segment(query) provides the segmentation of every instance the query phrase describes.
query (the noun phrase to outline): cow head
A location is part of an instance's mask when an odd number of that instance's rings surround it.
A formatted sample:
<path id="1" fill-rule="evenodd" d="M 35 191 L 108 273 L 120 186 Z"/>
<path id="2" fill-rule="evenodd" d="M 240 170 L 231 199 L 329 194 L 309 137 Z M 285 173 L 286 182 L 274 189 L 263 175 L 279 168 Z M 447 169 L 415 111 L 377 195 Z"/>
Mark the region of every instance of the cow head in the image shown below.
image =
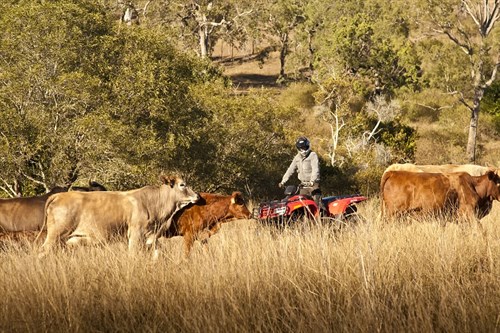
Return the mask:
<path id="1" fill-rule="evenodd" d="M 486 174 L 488 177 L 489 182 L 490 186 L 488 186 L 488 193 L 487 193 L 489 197 L 495 200 L 500 201 L 500 178 L 499 171 L 497 170 L 489 170 Z"/>
<path id="2" fill-rule="evenodd" d="M 230 203 L 228 215 L 237 219 L 249 218 L 251 214 L 241 193 L 242 192 L 233 192 L 231 196 L 231 203 Z"/>
<path id="3" fill-rule="evenodd" d="M 177 203 L 177 210 L 191 203 L 194 203 L 200 199 L 199 195 L 186 185 L 185 181 L 181 178 L 177 176 L 166 176 L 162 175 L 161 178 L 162 182 L 174 191 L 174 195 Z"/>

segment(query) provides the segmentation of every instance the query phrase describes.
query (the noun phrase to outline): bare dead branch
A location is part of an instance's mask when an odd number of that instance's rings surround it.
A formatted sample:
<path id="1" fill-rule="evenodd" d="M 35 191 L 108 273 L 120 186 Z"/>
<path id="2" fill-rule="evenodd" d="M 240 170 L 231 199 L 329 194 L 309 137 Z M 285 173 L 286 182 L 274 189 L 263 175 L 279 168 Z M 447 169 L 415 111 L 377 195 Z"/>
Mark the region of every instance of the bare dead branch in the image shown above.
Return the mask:
<path id="1" fill-rule="evenodd" d="M 469 46 L 462 42 L 448 30 L 443 30 L 433 29 L 435 32 L 446 35 L 448 38 L 463 50 L 465 54 L 470 55 L 472 54 L 472 50 Z"/>
<path id="2" fill-rule="evenodd" d="M 2 182 L 6 185 L 5 186 L 1 186 L 0 184 L 0 189 L 4 191 L 8 196 L 12 198 L 14 197 L 18 197 L 17 193 L 16 192 L 12 186 L 6 180 L 2 178 Z"/>
<path id="3" fill-rule="evenodd" d="M 451 91 L 453 92 L 448 92 L 449 95 L 459 95 L 458 99 L 460 103 L 464 105 L 465 107 L 471 111 L 473 111 L 474 108 L 468 103 L 467 102 L 464 97 L 462 92 L 456 91 Z"/>
<path id="4" fill-rule="evenodd" d="M 50 190 L 45 182 L 43 181 L 38 180 L 30 176 L 23 172 L 22 171 L 22 175 L 29 180 L 35 183 L 42 185 L 46 191 L 47 192 L 51 191 Z"/>
<path id="5" fill-rule="evenodd" d="M 434 107 L 420 103 L 415 103 L 419 106 L 430 109 L 434 111 L 440 111 L 444 109 L 449 109 L 453 107 L 453 106 L 450 105 L 438 107 Z"/>
<path id="6" fill-rule="evenodd" d="M 500 66 L 500 51 L 497 56 L 497 61 L 495 65 L 494 64 L 493 69 L 489 80 L 485 82 L 485 84 L 483 85 L 483 89 L 492 85 L 496 78 L 497 73 Z"/>
<path id="7" fill-rule="evenodd" d="M 377 122 L 374 127 L 369 133 L 368 132 L 367 132 L 363 133 L 363 146 L 364 146 L 369 143 L 369 142 L 373 136 L 379 132 L 377 130 L 381 123 L 381 116 L 379 111 L 373 108 L 372 111 L 374 111 L 377 115 Z M 367 136 L 365 140 L 365 134 L 366 134 L 368 133 L 368 136 Z"/>
<path id="8" fill-rule="evenodd" d="M 341 129 L 346 125 L 342 117 L 339 122 L 339 118 L 337 112 L 330 111 L 330 115 L 333 117 L 334 123 L 329 122 L 331 132 L 332 144 L 330 148 L 330 152 L 329 154 L 330 158 L 330 162 L 332 166 L 335 165 L 336 161 L 336 151 L 338 146 L 338 142 Z"/>

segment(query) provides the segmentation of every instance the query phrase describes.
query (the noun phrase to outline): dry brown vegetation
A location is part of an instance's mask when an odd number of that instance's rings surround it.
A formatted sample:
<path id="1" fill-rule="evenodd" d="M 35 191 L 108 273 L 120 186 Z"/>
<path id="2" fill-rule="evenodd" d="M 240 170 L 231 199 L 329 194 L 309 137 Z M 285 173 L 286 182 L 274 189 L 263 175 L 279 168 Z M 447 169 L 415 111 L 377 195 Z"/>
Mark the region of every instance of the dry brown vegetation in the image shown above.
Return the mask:
<path id="1" fill-rule="evenodd" d="M 313 227 L 308 230 L 288 230 L 278 233 L 251 220 L 226 223 L 218 234 L 211 238 L 206 249 L 197 245 L 188 259 L 183 259 L 181 238 L 162 241 L 162 253 L 158 261 L 152 261 L 150 254 L 128 255 L 125 242 L 121 240 L 106 246 L 81 248 L 74 251 L 59 251 L 41 261 L 37 257 L 37 245 L 5 240 L 0 255 L 0 331 L 5 332 L 234 332 L 375 332 L 428 332 L 432 331 L 491 332 L 498 330 L 500 315 L 500 243 L 499 208 L 496 204 L 492 213 L 482 221 L 486 236 L 475 226 L 448 223 L 444 228 L 439 225 L 440 221 L 421 221 L 408 224 L 385 224 L 377 221 L 379 204 L 375 198 L 360 205 L 359 211 L 366 219 L 366 223 L 336 233 L 327 227 Z"/>

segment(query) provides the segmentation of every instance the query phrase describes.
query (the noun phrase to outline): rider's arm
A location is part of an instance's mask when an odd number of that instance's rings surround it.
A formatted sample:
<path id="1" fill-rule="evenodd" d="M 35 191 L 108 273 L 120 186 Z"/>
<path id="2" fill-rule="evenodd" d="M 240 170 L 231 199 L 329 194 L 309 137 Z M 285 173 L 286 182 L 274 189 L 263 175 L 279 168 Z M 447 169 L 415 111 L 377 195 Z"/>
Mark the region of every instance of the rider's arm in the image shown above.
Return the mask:
<path id="1" fill-rule="evenodd" d="M 320 178 L 320 174 L 319 161 L 317 154 L 315 152 L 311 152 L 310 156 L 311 160 L 311 176 L 310 181 L 314 183 L 315 182 L 319 182 Z"/>
<path id="2" fill-rule="evenodd" d="M 282 179 L 281 183 L 284 184 L 288 181 L 292 174 L 296 171 L 298 163 L 297 157 L 295 156 L 287 170 L 284 175 Z"/>

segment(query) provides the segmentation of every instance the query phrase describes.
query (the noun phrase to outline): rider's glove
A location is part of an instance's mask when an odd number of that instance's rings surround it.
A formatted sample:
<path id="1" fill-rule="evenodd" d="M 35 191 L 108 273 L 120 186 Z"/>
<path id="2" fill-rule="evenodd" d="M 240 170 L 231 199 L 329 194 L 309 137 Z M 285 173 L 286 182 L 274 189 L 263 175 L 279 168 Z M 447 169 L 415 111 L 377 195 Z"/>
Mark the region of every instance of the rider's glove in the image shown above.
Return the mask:
<path id="1" fill-rule="evenodd" d="M 281 181 L 278 185 L 279 188 L 283 188 L 284 186 L 284 185 Z"/>

